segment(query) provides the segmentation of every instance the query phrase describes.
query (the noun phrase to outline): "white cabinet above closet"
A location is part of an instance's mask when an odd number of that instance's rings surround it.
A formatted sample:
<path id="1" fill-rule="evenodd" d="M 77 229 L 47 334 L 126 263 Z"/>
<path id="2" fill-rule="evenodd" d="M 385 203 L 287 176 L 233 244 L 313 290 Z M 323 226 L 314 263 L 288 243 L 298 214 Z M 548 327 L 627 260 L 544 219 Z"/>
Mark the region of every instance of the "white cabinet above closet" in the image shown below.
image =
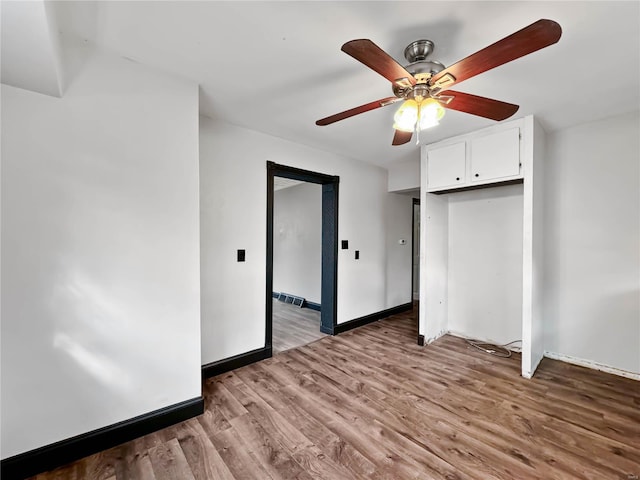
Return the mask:
<path id="1" fill-rule="evenodd" d="M 471 148 L 470 162 L 471 172 L 471 183 L 481 183 L 491 181 L 501 181 L 514 178 L 521 177 L 520 148 L 520 128 L 512 128 L 505 131 L 491 134 L 470 140 Z"/>
<path id="2" fill-rule="evenodd" d="M 469 135 L 464 139 L 452 142 L 446 141 L 424 147 L 427 160 L 427 192 L 447 191 L 468 188 L 476 188 L 480 185 L 489 185 L 494 183 L 522 179 L 523 175 L 521 160 L 521 141 L 520 128 L 516 126 L 511 128 L 495 130 Z"/>
<path id="3" fill-rule="evenodd" d="M 428 152 L 427 174 L 429 191 L 451 188 L 456 188 L 466 183 L 466 146 L 465 141 L 448 146 L 432 150 Z"/>

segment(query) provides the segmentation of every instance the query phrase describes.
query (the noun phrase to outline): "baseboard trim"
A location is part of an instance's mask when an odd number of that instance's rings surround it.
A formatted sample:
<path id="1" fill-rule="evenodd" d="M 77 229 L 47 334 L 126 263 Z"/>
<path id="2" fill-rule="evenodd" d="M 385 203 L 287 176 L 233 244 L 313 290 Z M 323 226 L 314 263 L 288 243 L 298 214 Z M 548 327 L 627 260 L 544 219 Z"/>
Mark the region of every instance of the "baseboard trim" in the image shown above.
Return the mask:
<path id="1" fill-rule="evenodd" d="M 221 374 L 271 357 L 272 355 L 272 347 L 270 346 L 254 350 L 231 357 L 207 364 L 202 366 L 202 377 L 207 378 Z"/>
<path id="2" fill-rule="evenodd" d="M 67 464 L 85 457 L 170 426 L 193 417 L 200 415 L 204 412 L 204 397 L 196 397 L 191 399 L 105 427 L 4 459 L 0 463 L 0 477 L 4 480 L 23 479 Z"/>
<path id="3" fill-rule="evenodd" d="M 321 311 L 321 304 L 316 303 L 314 302 L 310 302 L 305 300 L 304 305 L 303 303 L 303 308 L 308 308 L 317 311 Z"/>
<path id="4" fill-rule="evenodd" d="M 384 318 L 410 310 L 413 308 L 413 302 L 400 305 L 368 315 L 342 323 L 336 325 L 334 329 L 334 334 L 338 334 L 376 321 Z"/>
<path id="5" fill-rule="evenodd" d="M 640 373 L 631 372 L 595 362 L 590 360 L 583 359 L 553 352 L 545 351 L 543 356 L 552 359 L 592 369 L 601 371 L 623 377 L 629 378 L 635 380 L 640 380 Z"/>

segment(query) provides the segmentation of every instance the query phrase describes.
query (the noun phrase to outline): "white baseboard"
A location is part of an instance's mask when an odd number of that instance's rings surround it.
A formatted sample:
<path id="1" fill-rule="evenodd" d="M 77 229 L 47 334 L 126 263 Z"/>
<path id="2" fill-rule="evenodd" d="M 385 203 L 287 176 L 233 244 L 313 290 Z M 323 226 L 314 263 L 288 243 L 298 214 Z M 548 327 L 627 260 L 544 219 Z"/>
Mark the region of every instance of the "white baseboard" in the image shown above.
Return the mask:
<path id="1" fill-rule="evenodd" d="M 631 372 L 595 362 L 590 360 L 587 360 L 553 352 L 545 351 L 544 353 L 544 357 L 592 369 L 597 370 L 616 375 L 636 380 L 640 380 L 640 373 Z"/>

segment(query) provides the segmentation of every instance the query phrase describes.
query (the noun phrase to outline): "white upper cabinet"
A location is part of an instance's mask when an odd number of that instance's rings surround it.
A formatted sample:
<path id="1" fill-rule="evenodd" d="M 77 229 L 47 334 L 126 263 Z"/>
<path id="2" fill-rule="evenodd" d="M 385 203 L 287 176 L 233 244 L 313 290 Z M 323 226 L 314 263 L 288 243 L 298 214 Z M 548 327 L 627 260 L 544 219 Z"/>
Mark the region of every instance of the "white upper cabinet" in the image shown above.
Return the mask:
<path id="1" fill-rule="evenodd" d="M 505 180 L 520 176 L 520 133 L 519 128 L 512 128 L 504 131 L 484 136 L 470 140 L 470 179 L 472 183 Z"/>
<path id="2" fill-rule="evenodd" d="M 523 172 L 521 158 L 523 145 L 521 139 L 521 121 L 515 121 L 478 132 L 449 139 L 438 143 L 425 146 L 423 152 L 423 163 L 426 158 L 427 184 L 427 192 L 443 192 L 460 189 L 471 188 L 477 188 L 481 185 L 489 185 L 501 182 L 523 179 Z"/>
<path id="3" fill-rule="evenodd" d="M 465 142 L 455 144 L 431 150 L 428 152 L 427 173 L 427 184 L 429 190 L 449 188 L 455 188 L 466 183 L 466 146 Z"/>

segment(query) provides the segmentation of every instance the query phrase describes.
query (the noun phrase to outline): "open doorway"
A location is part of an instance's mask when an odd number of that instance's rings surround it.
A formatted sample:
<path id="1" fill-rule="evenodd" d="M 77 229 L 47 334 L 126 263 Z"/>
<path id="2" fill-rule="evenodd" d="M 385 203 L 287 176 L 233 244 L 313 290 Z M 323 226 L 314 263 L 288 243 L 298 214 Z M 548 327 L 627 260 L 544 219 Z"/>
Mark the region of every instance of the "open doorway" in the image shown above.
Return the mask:
<path id="1" fill-rule="evenodd" d="M 419 300 L 420 282 L 420 200 L 416 198 L 413 198 L 412 207 L 412 300 L 415 304 Z"/>
<path id="2" fill-rule="evenodd" d="M 322 185 L 274 176 L 273 281 L 272 348 L 273 354 L 308 344 L 327 335 L 320 331 L 321 316 L 321 253 Z"/>
<path id="3" fill-rule="evenodd" d="M 337 321 L 337 250 L 338 244 L 337 229 L 338 191 L 339 177 L 327 175 L 273 163 L 267 161 L 267 228 L 266 317 L 266 347 L 273 353 L 295 346 L 296 342 L 308 343 L 322 334 L 334 334 Z M 303 188 L 305 184 L 319 187 L 321 197 L 320 228 L 320 269 L 319 302 L 305 298 L 296 291 L 274 291 L 274 235 L 282 233 L 275 231 L 274 208 L 276 204 L 276 183 L 281 184 L 291 182 L 298 186 L 302 185 L 298 190 L 312 190 L 312 188 Z M 288 290 L 305 290 L 290 279 L 279 276 L 277 281 Z M 311 297 L 315 295 L 314 286 L 305 286 Z M 309 327 L 313 330 L 314 321 L 318 329 L 315 333 Z"/>
<path id="4" fill-rule="evenodd" d="M 413 197 L 412 206 L 412 285 L 412 302 L 416 320 L 416 328 L 419 332 L 419 316 L 420 280 L 420 199 Z M 418 334 L 418 345 L 424 345 L 424 339 Z"/>

